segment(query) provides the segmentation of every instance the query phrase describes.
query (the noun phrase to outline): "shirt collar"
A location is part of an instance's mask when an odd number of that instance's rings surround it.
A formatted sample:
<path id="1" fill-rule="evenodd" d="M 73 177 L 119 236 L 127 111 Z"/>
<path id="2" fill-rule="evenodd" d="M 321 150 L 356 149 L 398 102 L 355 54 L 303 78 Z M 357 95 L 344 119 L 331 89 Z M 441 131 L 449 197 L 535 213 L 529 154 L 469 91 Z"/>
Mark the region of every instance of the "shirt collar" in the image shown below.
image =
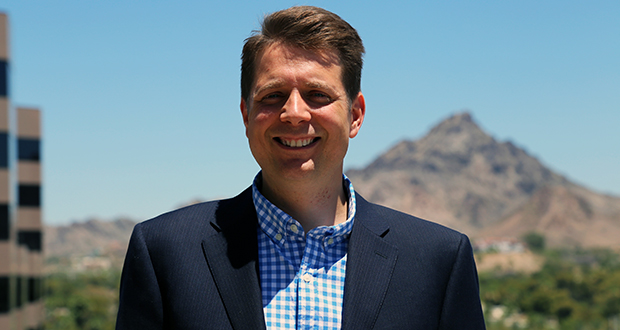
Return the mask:
<path id="1" fill-rule="evenodd" d="M 297 240 L 304 240 L 304 233 L 302 227 L 296 220 L 273 204 L 262 195 L 258 187 L 262 186 L 262 172 L 259 172 L 254 179 L 252 186 L 252 195 L 260 227 L 265 234 L 275 241 L 281 243 L 287 238 Z M 321 226 L 312 230 L 309 234 L 317 233 L 315 234 L 329 235 L 333 238 L 350 234 L 355 216 L 356 208 L 356 198 L 353 186 L 347 176 L 343 174 L 343 183 L 348 199 L 348 212 L 347 221 L 333 226 Z"/>

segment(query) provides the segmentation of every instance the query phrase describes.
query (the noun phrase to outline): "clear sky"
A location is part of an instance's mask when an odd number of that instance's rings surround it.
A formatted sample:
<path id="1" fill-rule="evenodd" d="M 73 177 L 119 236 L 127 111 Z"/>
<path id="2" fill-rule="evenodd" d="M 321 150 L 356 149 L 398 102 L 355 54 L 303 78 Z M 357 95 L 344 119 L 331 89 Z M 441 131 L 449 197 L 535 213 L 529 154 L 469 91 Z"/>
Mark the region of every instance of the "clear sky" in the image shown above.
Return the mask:
<path id="1" fill-rule="evenodd" d="M 90 217 L 109 219 L 124 215 L 140 220 L 158 215 L 191 200 L 233 196 L 248 186 L 258 170 L 247 145 L 239 109 L 239 59 L 243 41 L 258 24 L 264 14 L 298 4 L 320 5 L 340 15 L 358 30 L 367 48 L 362 84 L 367 104 L 367 116 L 359 136 L 352 141 L 344 168 L 363 167 L 401 139 L 415 139 L 424 135 L 435 124 L 454 113 L 468 109 L 482 128 L 499 140 L 513 141 L 552 169 L 594 190 L 620 196 L 620 1 L 520 0 L 490 1 L 270 1 L 84 1 L 0 0 L 0 9 L 9 15 L 11 47 L 11 104 L 40 107 L 43 111 L 44 221 L 51 224 L 83 220 Z"/>

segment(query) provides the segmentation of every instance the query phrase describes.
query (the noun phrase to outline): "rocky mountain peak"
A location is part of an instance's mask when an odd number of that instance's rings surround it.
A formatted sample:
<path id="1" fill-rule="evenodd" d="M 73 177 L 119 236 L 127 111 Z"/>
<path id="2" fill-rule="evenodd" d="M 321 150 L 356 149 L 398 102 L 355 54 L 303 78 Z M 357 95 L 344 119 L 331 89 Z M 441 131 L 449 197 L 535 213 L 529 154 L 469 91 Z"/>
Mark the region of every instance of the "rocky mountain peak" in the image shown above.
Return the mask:
<path id="1" fill-rule="evenodd" d="M 525 151 L 509 142 L 499 142 L 481 129 L 468 112 L 452 115 L 433 127 L 427 135 L 416 141 L 402 141 L 379 157 L 364 169 L 347 171 L 347 175 L 351 178 L 357 190 L 373 201 L 424 217 L 430 218 L 457 228 L 474 230 L 497 221 L 505 214 L 527 200 L 538 189 L 547 185 L 567 184 L 567 180 L 554 173 Z M 438 209 L 444 210 L 442 214 L 437 214 Z"/>
<path id="2" fill-rule="evenodd" d="M 471 115 L 467 111 L 462 113 L 458 113 L 444 120 L 430 130 L 430 132 L 420 141 L 419 145 L 431 149 L 445 153 L 467 153 L 479 146 L 494 142 L 493 138 L 483 131 L 473 120 Z"/>

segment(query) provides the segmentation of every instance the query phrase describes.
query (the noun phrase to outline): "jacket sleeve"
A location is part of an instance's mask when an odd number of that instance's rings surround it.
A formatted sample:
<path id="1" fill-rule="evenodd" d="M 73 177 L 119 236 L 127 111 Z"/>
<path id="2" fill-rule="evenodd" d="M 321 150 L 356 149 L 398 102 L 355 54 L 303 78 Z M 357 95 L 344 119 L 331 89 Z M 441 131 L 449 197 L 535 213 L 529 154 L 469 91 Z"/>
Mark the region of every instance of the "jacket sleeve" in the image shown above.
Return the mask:
<path id="1" fill-rule="evenodd" d="M 125 258 L 120 285 L 119 307 L 116 326 L 116 330 L 131 329 L 163 329 L 163 314 L 162 299 L 157 279 L 148 248 L 141 229 L 141 225 L 139 223 L 134 229 L 129 244 L 127 254 Z"/>
<path id="2" fill-rule="evenodd" d="M 465 235 L 461 235 L 461 239 L 445 293 L 439 328 L 447 330 L 450 329 L 463 329 L 476 330 L 485 329 L 485 324 L 480 299 L 478 277 L 472 249 L 469 239 Z"/>

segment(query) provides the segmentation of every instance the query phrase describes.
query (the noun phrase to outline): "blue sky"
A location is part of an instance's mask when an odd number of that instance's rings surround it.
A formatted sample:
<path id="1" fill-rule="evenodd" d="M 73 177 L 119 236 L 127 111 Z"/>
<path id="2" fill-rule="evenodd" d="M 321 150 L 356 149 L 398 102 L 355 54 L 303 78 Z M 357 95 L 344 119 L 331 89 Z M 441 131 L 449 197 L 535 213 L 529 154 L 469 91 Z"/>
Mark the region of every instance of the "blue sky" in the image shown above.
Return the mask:
<path id="1" fill-rule="evenodd" d="M 442 119 L 466 109 L 485 130 L 500 141 L 511 140 L 557 172 L 596 191 L 620 195 L 620 1 L 507 0 L 503 1 L 294 1 L 228 1 L 0 1 L 0 9 L 9 15 L 11 47 L 11 104 L 40 107 L 43 111 L 44 149 L 44 220 L 51 224 L 83 220 L 90 217 L 113 218 L 125 215 L 142 221 L 192 200 L 232 196 L 247 187 L 258 170 L 247 145 L 239 109 L 239 58 L 242 45 L 264 14 L 298 4 L 318 5 L 337 13 L 358 29 L 367 49 L 362 85 L 367 104 L 367 117 L 359 135 L 352 141 L 344 168 L 362 167 L 400 140 L 419 138 Z"/>

